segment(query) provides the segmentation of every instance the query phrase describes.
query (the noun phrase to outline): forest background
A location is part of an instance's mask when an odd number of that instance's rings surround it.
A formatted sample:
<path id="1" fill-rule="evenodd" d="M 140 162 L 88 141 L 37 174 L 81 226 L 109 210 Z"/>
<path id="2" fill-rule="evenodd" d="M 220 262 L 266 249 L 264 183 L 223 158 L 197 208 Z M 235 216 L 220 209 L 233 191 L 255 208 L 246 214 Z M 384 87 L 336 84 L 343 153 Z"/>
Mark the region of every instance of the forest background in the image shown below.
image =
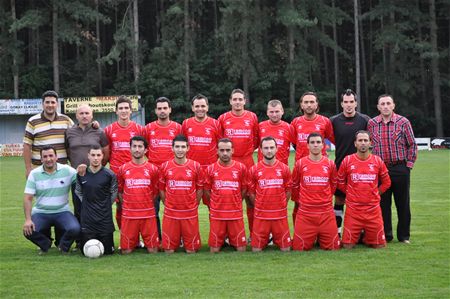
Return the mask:
<path id="1" fill-rule="evenodd" d="M 228 97 L 232 88 L 243 88 L 249 96 L 249 109 L 255 112 L 261 120 L 265 118 L 266 102 L 273 98 L 281 99 L 285 107 L 285 121 L 291 121 L 298 113 L 298 99 L 304 91 L 318 91 L 322 115 L 331 116 L 340 111 L 339 96 L 347 87 L 357 91 L 360 111 L 375 117 L 377 97 L 384 93 L 392 94 L 396 102 L 396 110 L 411 120 L 417 136 L 450 136 L 450 76 L 450 0 L 291 0 L 279 1 L 257 0 L 248 1 L 220 0 L 73 0 L 0 0 L 0 98 L 37 98 L 44 90 L 55 89 L 62 97 L 131 94 L 141 94 L 141 103 L 146 109 L 147 122 L 155 118 L 153 113 L 154 101 L 159 96 L 169 97 L 173 102 L 173 119 L 180 122 L 191 115 L 190 100 L 197 92 L 206 95 L 210 101 L 210 115 L 216 117 L 229 109 Z"/>

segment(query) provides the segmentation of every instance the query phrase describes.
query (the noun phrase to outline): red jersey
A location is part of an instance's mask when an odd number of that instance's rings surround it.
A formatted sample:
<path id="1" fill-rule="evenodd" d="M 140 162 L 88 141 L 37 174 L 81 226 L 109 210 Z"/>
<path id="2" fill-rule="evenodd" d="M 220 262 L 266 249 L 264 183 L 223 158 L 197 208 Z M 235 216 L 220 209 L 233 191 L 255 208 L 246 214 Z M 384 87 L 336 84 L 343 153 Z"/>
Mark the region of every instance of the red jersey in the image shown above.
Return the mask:
<path id="1" fill-rule="evenodd" d="M 297 161 L 294 166 L 292 180 L 292 199 L 299 203 L 299 210 L 311 213 L 325 213 L 333 211 L 333 195 L 336 189 L 337 183 L 337 170 L 334 162 L 326 157 L 322 157 L 322 159 L 318 161 L 313 161 L 307 156 Z"/>
<path id="2" fill-rule="evenodd" d="M 156 166 L 148 162 L 139 165 L 130 161 L 120 167 L 117 175 L 118 185 L 118 192 L 122 194 L 123 201 L 122 206 L 122 217 L 130 219 L 139 219 L 155 217 L 154 203 L 154 199 L 158 193 L 157 183 L 159 179 L 159 172 Z"/>
<path id="3" fill-rule="evenodd" d="M 171 160 L 173 157 L 172 146 L 172 142 L 175 137 L 181 133 L 181 125 L 171 120 L 168 125 L 164 126 L 161 125 L 156 121 L 150 123 L 145 126 L 145 137 L 148 142 L 148 148 L 147 157 L 150 162 L 158 166 L 167 161 Z"/>
<path id="4" fill-rule="evenodd" d="M 165 217 L 176 219 L 187 219 L 196 218 L 198 215 L 197 190 L 203 189 L 203 176 L 200 164 L 198 162 L 188 159 L 186 163 L 182 165 L 177 164 L 173 159 L 162 164 L 160 168 L 159 188 L 161 191 L 165 191 L 164 212 Z"/>
<path id="5" fill-rule="evenodd" d="M 269 120 L 265 120 L 259 124 L 259 140 L 261 140 L 265 137 L 271 136 L 276 139 L 277 146 L 277 150 L 276 159 L 288 165 L 288 161 L 290 152 L 290 147 L 291 143 L 295 143 L 295 135 L 292 127 L 286 122 L 282 121 L 276 125 Z M 261 161 L 263 158 L 261 152 L 262 151 L 258 151 L 258 161 Z"/>
<path id="6" fill-rule="evenodd" d="M 189 150 L 187 154 L 187 158 L 194 160 L 200 163 L 201 166 L 209 165 L 217 161 L 217 143 L 220 138 L 219 129 L 219 124 L 217 120 L 210 117 L 207 117 L 205 121 L 201 122 L 197 121 L 194 116 L 183 121 L 182 128 L 183 135 L 187 137 L 189 145 Z"/>
<path id="7" fill-rule="evenodd" d="M 131 161 L 130 144 L 130 139 L 135 136 L 144 136 L 144 128 L 140 125 L 132 121 L 126 127 L 122 127 L 117 121 L 107 126 L 104 131 L 108 139 L 110 150 L 110 156 L 109 160 L 110 168 L 113 172 L 117 174 L 120 166 L 126 163 Z"/>
<path id="8" fill-rule="evenodd" d="M 296 154 L 295 159 L 296 161 L 304 157 L 309 155 L 309 150 L 307 146 L 307 138 L 311 133 L 316 132 L 320 133 L 324 138 L 326 138 L 333 143 L 335 142 L 333 130 L 331 122 L 327 117 L 317 114 L 313 120 L 309 120 L 304 117 L 306 116 L 300 116 L 291 121 L 291 125 L 293 128 L 296 141 L 295 140 L 296 148 Z M 327 156 L 325 144 L 322 153 L 325 156 Z"/>
<path id="9" fill-rule="evenodd" d="M 205 179 L 204 190 L 210 190 L 210 218 L 217 220 L 237 220 L 243 218 L 242 205 L 242 191 L 247 189 L 247 168 L 241 163 L 234 160 L 230 166 L 225 166 L 217 162 L 208 166 L 205 175 Z"/>
<path id="10" fill-rule="evenodd" d="M 381 158 L 372 154 L 365 160 L 361 160 L 356 153 L 345 157 L 338 171 L 338 188 L 342 191 L 346 193 L 346 204 L 348 208 L 360 211 L 366 211 L 378 207 L 380 203 L 380 193 L 384 193 L 390 186 L 391 182 L 387 168 Z M 379 186 L 379 179 L 381 179 L 381 185 Z"/>
<path id="11" fill-rule="evenodd" d="M 272 220 L 287 218 L 287 200 L 286 193 L 291 191 L 292 184 L 290 171 L 288 166 L 280 161 L 276 161 L 275 165 L 269 166 L 262 161 L 250 168 L 248 176 L 248 192 L 255 195 L 254 214 L 255 218 L 266 220 Z"/>
<path id="12" fill-rule="evenodd" d="M 230 111 L 223 114 L 218 118 L 221 136 L 228 138 L 232 141 L 234 150 L 233 157 L 241 157 L 252 156 L 254 151 L 259 145 L 259 137 L 258 120 L 255 113 L 248 111 L 244 111 L 243 115 L 237 116 Z"/>

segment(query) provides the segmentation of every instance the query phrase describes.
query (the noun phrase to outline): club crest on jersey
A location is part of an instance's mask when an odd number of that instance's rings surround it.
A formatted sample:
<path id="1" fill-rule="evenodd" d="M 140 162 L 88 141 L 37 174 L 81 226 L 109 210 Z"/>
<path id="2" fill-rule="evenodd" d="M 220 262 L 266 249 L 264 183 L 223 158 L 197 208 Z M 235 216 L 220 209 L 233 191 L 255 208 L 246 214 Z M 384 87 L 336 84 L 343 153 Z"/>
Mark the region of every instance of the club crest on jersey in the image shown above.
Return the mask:
<path id="1" fill-rule="evenodd" d="M 329 168 L 327 167 L 329 166 L 322 166 L 322 168 L 324 173 L 328 173 Z"/>
<path id="2" fill-rule="evenodd" d="M 148 177 L 150 175 L 148 169 L 144 169 L 144 175 Z"/>
<path id="3" fill-rule="evenodd" d="M 284 131 L 282 130 L 278 130 L 278 135 L 282 137 L 283 135 L 284 137 Z"/>
<path id="4" fill-rule="evenodd" d="M 211 133 L 211 128 L 205 128 L 205 133 L 206 135 L 210 135 Z"/>
<path id="5" fill-rule="evenodd" d="M 192 171 L 190 170 L 186 170 L 186 176 L 188 177 L 192 177 Z"/>
<path id="6" fill-rule="evenodd" d="M 250 120 L 244 120 L 244 125 L 246 126 L 250 126 Z"/>
<path id="7" fill-rule="evenodd" d="M 315 124 L 315 129 L 318 131 L 320 131 L 321 127 L 319 124 Z"/>
<path id="8" fill-rule="evenodd" d="M 169 134 L 170 136 L 174 136 L 175 132 L 174 134 L 174 130 L 170 129 L 172 130 L 169 130 Z"/>
<path id="9" fill-rule="evenodd" d="M 235 179 L 239 178 L 238 177 L 238 172 L 236 171 L 232 171 L 232 177 Z"/>
<path id="10" fill-rule="evenodd" d="M 370 163 L 369 162 L 368 166 L 370 170 L 370 171 L 374 171 L 374 164 Z"/>
<path id="11" fill-rule="evenodd" d="M 276 175 L 278 176 L 282 176 L 281 169 L 276 169 Z"/>

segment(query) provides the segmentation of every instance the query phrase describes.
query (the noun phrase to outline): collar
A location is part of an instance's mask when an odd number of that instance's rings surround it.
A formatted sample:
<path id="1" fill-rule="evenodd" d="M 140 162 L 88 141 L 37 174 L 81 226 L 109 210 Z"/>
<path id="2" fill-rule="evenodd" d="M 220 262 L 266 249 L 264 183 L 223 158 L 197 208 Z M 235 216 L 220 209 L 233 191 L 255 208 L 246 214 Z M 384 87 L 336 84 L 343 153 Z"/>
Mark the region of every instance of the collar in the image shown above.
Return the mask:
<path id="1" fill-rule="evenodd" d="M 61 165 L 60 163 L 56 163 L 56 167 L 55 172 L 51 174 L 49 175 L 51 175 L 57 172 L 61 169 Z M 49 174 L 49 173 L 46 172 L 44 168 L 44 167 L 43 163 L 40 167 L 39 165 L 40 169 L 39 171 L 42 173 L 44 173 Z"/>
<path id="2" fill-rule="evenodd" d="M 45 115 L 43 110 L 40 115 L 41 115 L 41 118 L 46 120 L 50 122 L 53 121 L 57 120 L 57 119 L 59 115 L 59 113 L 57 112 L 55 112 L 55 119 L 53 120 L 49 120 Z"/>
<path id="3" fill-rule="evenodd" d="M 398 116 L 394 111 L 392 115 L 392 116 L 389 122 L 396 122 L 399 117 Z M 375 120 L 378 124 L 379 123 L 383 122 L 383 118 L 382 118 L 381 114 L 377 116 L 376 115 Z"/>

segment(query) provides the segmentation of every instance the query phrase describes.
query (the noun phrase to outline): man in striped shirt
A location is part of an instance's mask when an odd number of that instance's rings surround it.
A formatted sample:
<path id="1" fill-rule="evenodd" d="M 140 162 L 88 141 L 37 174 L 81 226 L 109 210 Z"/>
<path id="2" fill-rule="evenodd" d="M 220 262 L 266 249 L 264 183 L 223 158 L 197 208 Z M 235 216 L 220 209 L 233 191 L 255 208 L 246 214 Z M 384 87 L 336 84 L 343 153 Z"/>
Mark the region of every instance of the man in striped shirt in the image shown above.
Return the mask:
<path id="1" fill-rule="evenodd" d="M 25 237 L 40 247 L 41 253 L 46 253 L 51 246 L 51 239 L 45 234 L 51 226 L 58 227 L 62 232 L 61 240 L 58 247 L 61 252 L 68 252 L 74 240 L 80 234 L 80 226 L 74 215 L 70 212 L 68 198 L 70 189 L 76 178 L 76 171 L 69 166 L 57 163 L 57 153 L 55 148 L 48 146 L 44 146 L 40 151 L 42 166 L 36 168 L 30 172 L 26 183 L 24 199 L 24 206 L 25 222 L 23 226 L 23 232 Z M 35 204 L 32 208 L 33 197 L 37 197 Z"/>
<path id="2" fill-rule="evenodd" d="M 23 154 L 26 171 L 25 176 L 27 177 L 32 169 L 42 164 L 40 154 L 40 150 L 46 146 L 53 146 L 57 152 L 58 163 L 67 164 L 67 154 L 65 146 L 65 131 L 74 125 L 73 121 L 67 116 L 57 112 L 58 100 L 58 95 L 55 91 L 49 90 L 42 95 L 42 99 L 43 111 L 39 114 L 32 116 L 28 121 L 25 129 L 25 133 L 23 141 Z"/>
<path id="3" fill-rule="evenodd" d="M 392 195 L 394 195 L 395 204 L 397 209 L 398 220 L 397 231 L 397 238 L 400 242 L 410 244 L 410 223 L 411 219 L 410 206 L 410 172 L 417 157 L 417 146 L 411 124 L 407 118 L 394 113 L 395 105 L 392 95 L 379 95 L 377 108 L 380 112 L 380 115 L 369 120 L 367 128 L 371 135 L 373 147 L 373 154 L 380 156 L 387 166 L 392 184 L 390 188 L 381 196 L 381 206 L 384 224 L 384 229 L 386 237 L 386 241 L 390 242 L 393 238 L 391 212 Z"/>

